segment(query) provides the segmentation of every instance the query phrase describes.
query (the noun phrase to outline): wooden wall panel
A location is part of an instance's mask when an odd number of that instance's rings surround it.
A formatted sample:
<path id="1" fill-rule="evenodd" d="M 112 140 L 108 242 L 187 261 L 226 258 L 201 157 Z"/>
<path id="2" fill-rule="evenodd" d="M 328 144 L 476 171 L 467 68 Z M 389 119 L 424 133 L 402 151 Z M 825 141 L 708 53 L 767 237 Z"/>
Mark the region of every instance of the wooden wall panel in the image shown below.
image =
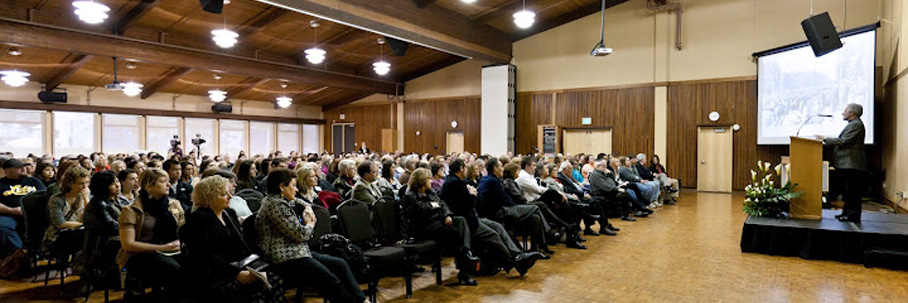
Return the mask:
<path id="1" fill-rule="evenodd" d="M 533 146 L 541 150 L 541 147 L 537 146 L 537 125 L 542 124 L 551 124 L 554 122 L 553 117 L 553 93 L 521 93 L 517 95 L 515 110 L 515 152 L 520 154 L 533 153 Z"/>
<path id="2" fill-rule="evenodd" d="M 326 123 L 324 129 L 324 148 L 333 153 L 331 140 L 332 136 L 332 123 L 355 123 L 355 129 L 356 143 L 366 142 L 367 147 L 376 152 L 380 151 L 382 145 L 381 138 L 381 129 L 395 128 L 397 124 L 392 124 L 396 106 L 392 105 L 368 105 L 343 107 L 323 112 Z M 340 114 L 344 114 L 345 118 L 340 120 Z"/>
<path id="3" fill-rule="evenodd" d="M 684 187 L 695 187 L 697 180 L 697 126 L 740 125 L 740 130 L 734 133 L 733 170 L 732 188 L 736 190 L 742 190 L 750 180 L 749 171 L 756 166 L 757 160 L 768 161 L 777 164 L 780 160 L 781 155 L 788 153 L 788 145 L 757 145 L 757 105 L 756 80 L 670 85 L 668 91 L 668 136 L 666 162 L 669 174 L 681 179 Z M 720 119 L 715 122 L 709 121 L 708 114 L 716 110 L 720 115 Z"/>
<path id="4" fill-rule="evenodd" d="M 612 128 L 613 144 L 612 148 L 613 154 L 622 155 L 629 155 L 642 152 L 651 155 L 654 149 L 654 87 L 649 87 L 562 92 L 557 94 L 555 118 L 555 124 L 568 128 L 601 128 L 608 127 Z M 582 125 L 582 120 L 586 117 L 592 118 L 591 125 Z"/>
<path id="5" fill-rule="evenodd" d="M 404 106 L 404 151 L 410 152 L 440 154 L 447 152 L 445 144 L 447 131 L 462 131 L 464 135 L 464 145 L 465 151 L 480 153 L 481 127 L 481 103 L 479 97 L 463 97 L 458 98 L 431 100 L 408 100 Z M 457 128 L 451 128 L 451 121 L 457 121 Z M 420 135 L 415 135 L 418 130 Z"/>

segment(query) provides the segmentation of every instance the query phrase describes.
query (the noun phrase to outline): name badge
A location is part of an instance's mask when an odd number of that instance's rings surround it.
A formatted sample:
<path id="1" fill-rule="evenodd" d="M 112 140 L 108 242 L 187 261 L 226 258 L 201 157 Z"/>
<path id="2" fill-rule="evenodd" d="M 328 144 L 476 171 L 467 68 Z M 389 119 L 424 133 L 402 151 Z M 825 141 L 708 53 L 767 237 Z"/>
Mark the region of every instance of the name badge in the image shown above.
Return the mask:
<path id="1" fill-rule="evenodd" d="M 433 209 L 434 208 L 440 208 L 440 203 L 436 202 L 430 202 L 430 203 Z"/>

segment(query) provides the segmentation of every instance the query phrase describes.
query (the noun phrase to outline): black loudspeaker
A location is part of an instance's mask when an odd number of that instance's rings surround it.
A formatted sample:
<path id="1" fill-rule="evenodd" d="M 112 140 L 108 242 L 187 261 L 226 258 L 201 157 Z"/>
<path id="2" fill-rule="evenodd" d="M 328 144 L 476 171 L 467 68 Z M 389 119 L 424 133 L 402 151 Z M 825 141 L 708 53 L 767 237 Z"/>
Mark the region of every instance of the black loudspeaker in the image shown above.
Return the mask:
<path id="1" fill-rule="evenodd" d="M 218 113 L 231 113 L 232 111 L 232 106 L 231 104 L 217 103 L 211 106 L 211 108 L 213 112 Z"/>
<path id="2" fill-rule="evenodd" d="M 828 12 L 825 12 L 806 19 L 801 22 L 802 27 L 815 54 L 818 57 L 842 47 L 841 41 Z"/>
<path id="3" fill-rule="evenodd" d="M 389 37 L 384 38 L 387 42 L 393 54 L 397 56 L 404 56 L 410 44 L 404 41 Z"/>
<path id="4" fill-rule="evenodd" d="M 222 11 L 224 3 L 224 0 L 199 0 L 200 3 L 204 11 L 209 12 L 209 13 L 220 14 Z"/>
<path id="5" fill-rule="evenodd" d="M 63 92 L 53 92 L 43 91 L 38 93 L 38 98 L 41 102 L 46 103 L 67 103 L 67 93 Z"/>

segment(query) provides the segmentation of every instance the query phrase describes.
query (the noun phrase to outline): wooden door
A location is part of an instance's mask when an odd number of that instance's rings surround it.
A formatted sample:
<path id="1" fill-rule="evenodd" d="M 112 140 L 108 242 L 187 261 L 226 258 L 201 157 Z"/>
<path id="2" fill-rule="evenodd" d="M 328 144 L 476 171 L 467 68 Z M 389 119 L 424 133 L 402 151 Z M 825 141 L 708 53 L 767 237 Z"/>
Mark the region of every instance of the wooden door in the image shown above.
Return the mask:
<path id="1" fill-rule="evenodd" d="M 727 127 L 700 127 L 698 130 L 698 168 L 697 172 L 698 180 L 698 191 L 721 192 L 731 192 L 732 184 L 733 150 L 733 137 L 731 129 Z"/>
<path id="2" fill-rule="evenodd" d="M 463 132 L 446 132 L 446 149 L 445 153 L 450 154 L 453 152 L 461 153 L 464 152 L 464 137 Z"/>
<path id="3" fill-rule="evenodd" d="M 339 154 L 343 152 L 344 138 L 343 139 L 344 133 L 344 124 L 332 124 L 332 153 Z"/>
<path id="4" fill-rule="evenodd" d="M 587 153 L 588 148 L 589 144 L 589 138 L 586 130 L 563 130 L 563 142 L 562 151 L 566 154 L 576 155 L 580 153 Z"/>
<path id="5" fill-rule="evenodd" d="M 344 153 L 352 153 L 358 149 L 358 144 L 356 140 L 355 133 L 355 124 L 348 124 L 344 126 Z"/>
<path id="6" fill-rule="evenodd" d="M 611 130 L 605 129 L 594 129 L 589 131 L 589 148 L 588 153 L 593 154 L 605 153 L 606 154 L 611 154 L 612 148 L 612 137 Z"/>

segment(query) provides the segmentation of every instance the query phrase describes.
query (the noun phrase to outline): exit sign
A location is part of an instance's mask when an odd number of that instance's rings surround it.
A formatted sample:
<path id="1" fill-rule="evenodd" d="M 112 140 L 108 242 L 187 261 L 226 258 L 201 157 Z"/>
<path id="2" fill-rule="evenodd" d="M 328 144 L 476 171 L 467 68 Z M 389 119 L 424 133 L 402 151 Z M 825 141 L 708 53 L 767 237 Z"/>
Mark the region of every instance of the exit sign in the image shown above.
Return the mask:
<path id="1" fill-rule="evenodd" d="M 582 119 L 582 125 L 590 125 L 592 123 L 591 118 L 592 117 L 585 117 L 583 118 Z"/>

